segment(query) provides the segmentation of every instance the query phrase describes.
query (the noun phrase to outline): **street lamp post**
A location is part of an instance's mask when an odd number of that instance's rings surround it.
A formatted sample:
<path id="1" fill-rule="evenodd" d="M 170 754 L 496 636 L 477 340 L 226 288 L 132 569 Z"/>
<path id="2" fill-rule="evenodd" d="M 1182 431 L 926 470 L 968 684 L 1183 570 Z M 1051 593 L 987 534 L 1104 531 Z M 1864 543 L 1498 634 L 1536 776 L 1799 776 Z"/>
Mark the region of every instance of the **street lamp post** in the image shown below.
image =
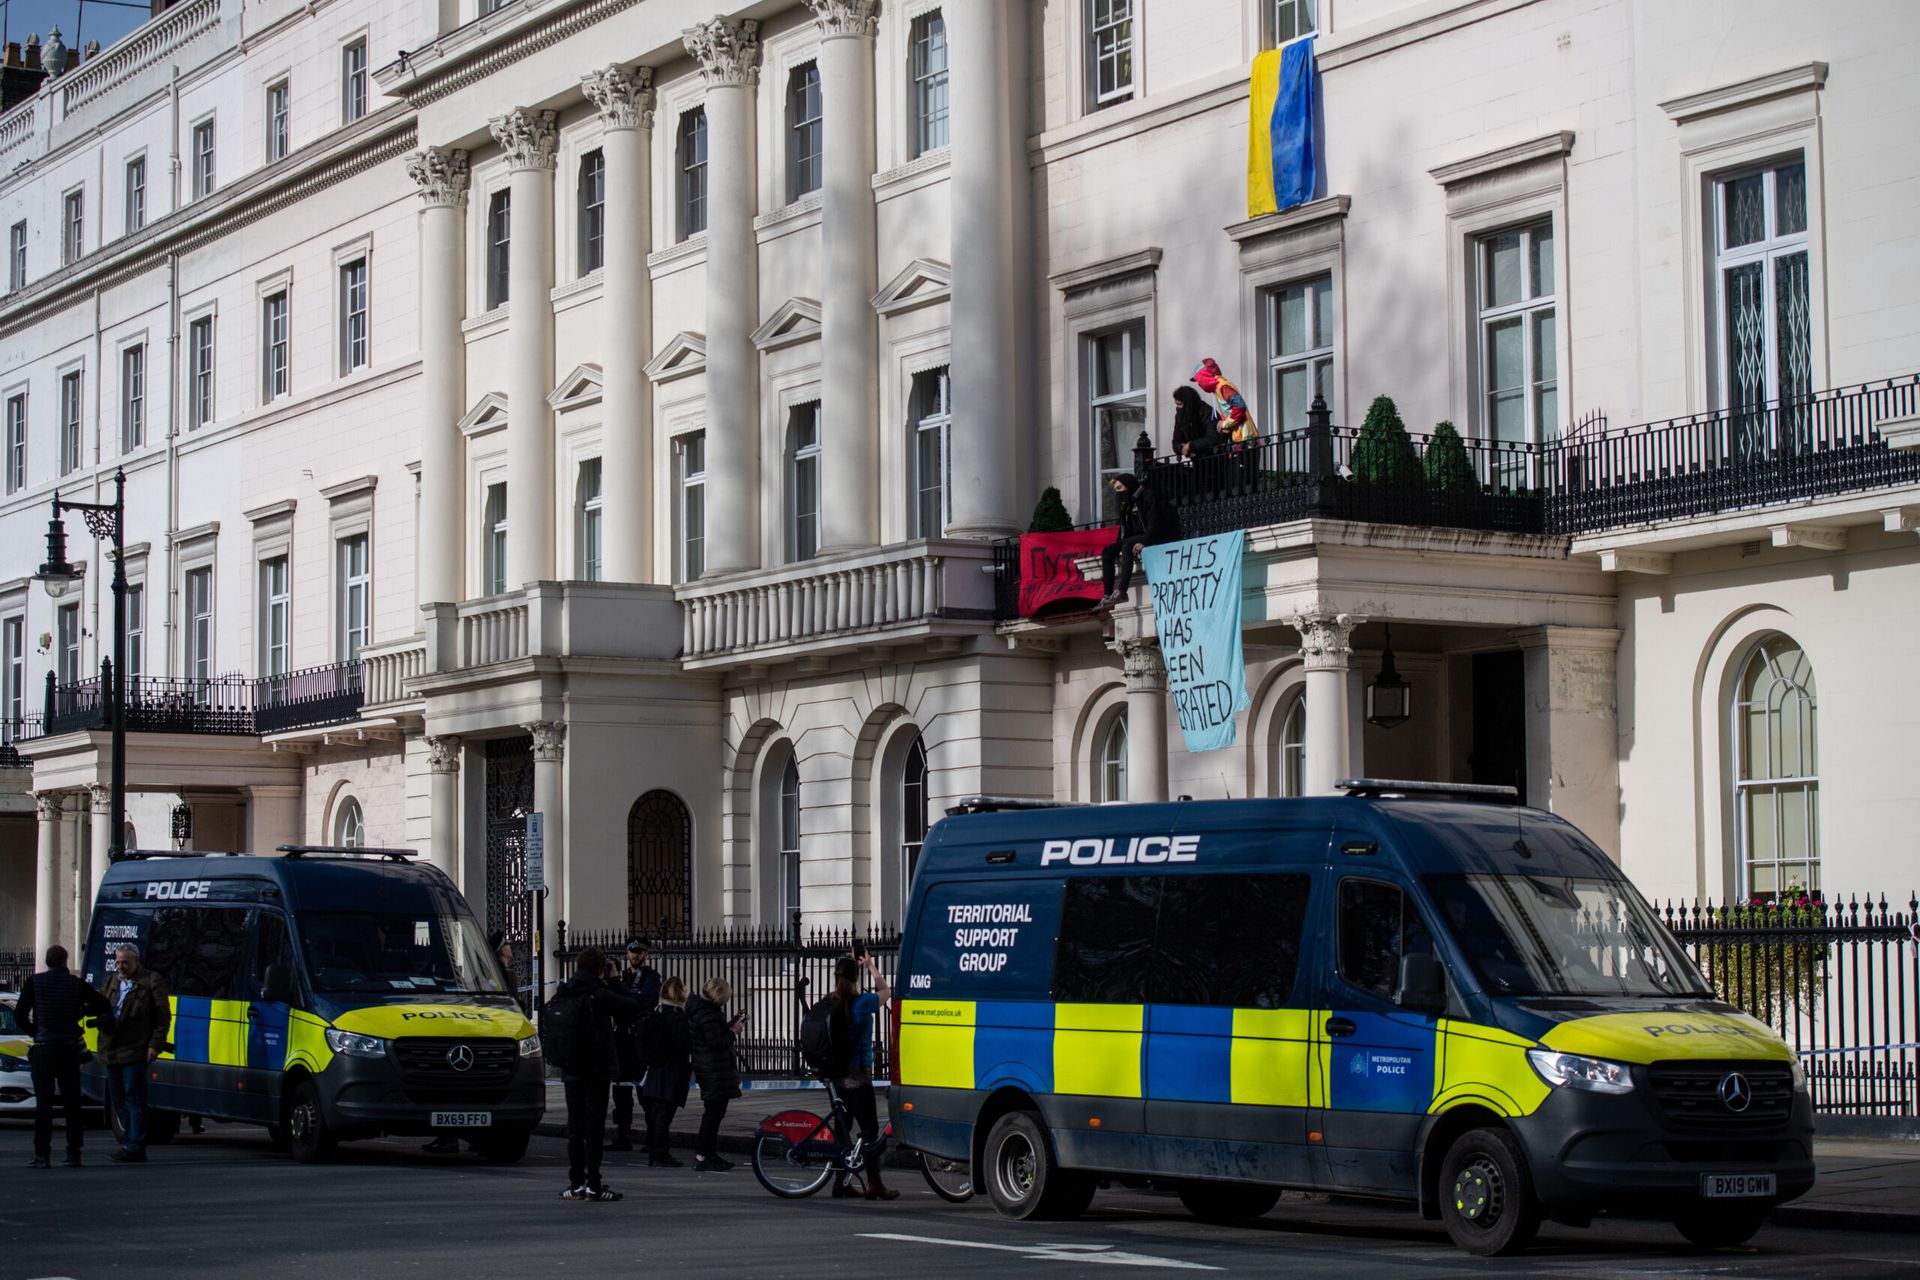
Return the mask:
<path id="1" fill-rule="evenodd" d="M 79 512 L 95 539 L 111 537 L 113 546 L 113 655 L 108 679 L 111 687 L 101 690 L 108 708 L 111 753 L 109 862 L 120 859 L 124 851 L 126 783 L 125 663 L 127 582 L 124 565 L 124 470 L 114 475 L 114 500 L 110 503 L 84 503 L 64 500 L 55 492 L 47 539 L 47 561 L 34 576 L 44 585 L 51 599 L 60 600 L 82 580 L 80 570 L 67 559 L 64 513 Z"/>

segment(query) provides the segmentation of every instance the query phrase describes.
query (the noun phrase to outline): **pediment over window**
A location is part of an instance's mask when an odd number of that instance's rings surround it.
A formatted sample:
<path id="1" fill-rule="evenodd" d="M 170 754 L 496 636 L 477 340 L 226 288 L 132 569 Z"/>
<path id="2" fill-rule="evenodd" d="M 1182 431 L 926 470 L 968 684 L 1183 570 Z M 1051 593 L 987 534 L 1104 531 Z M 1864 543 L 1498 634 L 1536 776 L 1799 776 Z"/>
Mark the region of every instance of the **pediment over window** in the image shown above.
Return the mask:
<path id="1" fill-rule="evenodd" d="M 478 401 L 457 424 L 464 437 L 472 438 L 502 429 L 507 425 L 507 398 L 503 393 L 489 392 Z"/>
<path id="2" fill-rule="evenodd" d="M 579 408 L 600 402 L 603 372 L 599 365 L 584 362 L 562 377 L 555 389 L 548 397 L 548 403 L 555 411 Z"/>
<path id="3" fill-rule="evenodd" d="M 821 331 L 821 310 L 819 302 L 808 298 L 796 297 L 785 302 L 749 336 L 757 349 L 764 353 L 818 338 Z"/>
<path id="4" fill-rule="evenodd" d="M 643 369 L 650 381 L 661 383 L 704 372 L 706 365 L 705 335 L 682 330 L 673 336 Z"/>
<path id="5" fill-rule="evenodd" d="M 951 269 L 948 264 L 929 259 L 916 259 L 879 290 L 871 302 L 880 315 L 892 315 L 950 300 Z"/>

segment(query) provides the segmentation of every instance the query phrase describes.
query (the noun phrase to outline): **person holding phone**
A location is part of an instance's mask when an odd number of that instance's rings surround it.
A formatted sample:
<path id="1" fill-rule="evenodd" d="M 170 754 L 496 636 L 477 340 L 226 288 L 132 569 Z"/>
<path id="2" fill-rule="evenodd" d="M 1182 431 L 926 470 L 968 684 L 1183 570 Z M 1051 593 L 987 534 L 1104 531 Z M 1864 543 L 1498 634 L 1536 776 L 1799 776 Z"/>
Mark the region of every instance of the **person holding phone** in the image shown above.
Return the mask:
<path id="1" fill-rule="evenodd" d="M 723 1012 L 735 992 L 725 978 L 715 977 L 704 982 L 700 994 L 687 1001 L 687 1023 L 693 1073 L 701 1093 L 703 1112 L 695 1143 L 694 1167 L 697 1172 L 724 1172 L 734 1167 L 717 1153 L 717 1135 L 730 1101 L 741 1095 L 739 1070 L 735 1052 L 735 1038 L 747 1020 L 745 1013 L 737 1013 L 729 1020 Z"/>

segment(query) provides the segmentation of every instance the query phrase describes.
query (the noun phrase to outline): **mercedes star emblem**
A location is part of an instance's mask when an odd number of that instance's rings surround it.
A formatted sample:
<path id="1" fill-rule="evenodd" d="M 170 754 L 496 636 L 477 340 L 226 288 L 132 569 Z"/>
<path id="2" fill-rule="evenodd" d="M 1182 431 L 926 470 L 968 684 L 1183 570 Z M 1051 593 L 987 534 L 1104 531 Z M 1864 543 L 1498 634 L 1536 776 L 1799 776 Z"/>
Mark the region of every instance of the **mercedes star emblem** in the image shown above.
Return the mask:
<path id="1" fill-rule="evenodd" d="M 1752 1100 L 1751 1087 L 1746 1077 L 1738 1072 L 1730 1072 L 1721 1079 L 1718 1088 L 1718 1095 L 1728 1110 L 1738 1113 L 1747 1110 Z"/>
<path id="2" fill-rule="evenodd" d="M 459 1044 L 449 1049 L 446 1054 L 446 1060 L 451 1068 L 457 1071 L 464 1072 L 472 1068 L 475 1062 L 473 1051 L 467 1045 Z M 1726 1097 L 1726 1087 L 1723 1081 L 1722 1096 Z M 1746 1104 L 1742 1101 L 1741 1106 Z"/>

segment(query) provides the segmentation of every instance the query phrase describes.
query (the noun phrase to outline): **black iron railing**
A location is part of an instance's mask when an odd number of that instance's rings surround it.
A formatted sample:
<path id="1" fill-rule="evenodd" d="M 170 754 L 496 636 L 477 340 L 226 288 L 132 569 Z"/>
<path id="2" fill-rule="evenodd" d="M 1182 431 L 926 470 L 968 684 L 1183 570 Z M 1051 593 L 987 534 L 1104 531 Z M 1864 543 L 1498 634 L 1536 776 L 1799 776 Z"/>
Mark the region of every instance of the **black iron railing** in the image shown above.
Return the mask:
<path id="1" fill-rule="evenodd" d="M 807 979 L 807 999 L 817 999 L 832 990 L 834 962 L 849 954 L 857 937 L 891 983 L 897 971 L 899 933 L 889 926 L 860 930 L 810 930 L 799 936 L 782 929 L 696 930 L 690 939 L 654 940 L 650 963 L 664 976 L 679 975 L 694 994 L 711 978 L 723 978 L 735 992 L 730 1010 L 748 1012 L 749 1018 L 735 1043 L 743 1073 L 763 1078 L 801 1078 L 805 1075 L 796 1049 L 802 1009 L 796 993 L 800 979 Z M 562 926 L 557 950 L 563 973 L 570 973 L 574 957 L 586 947 L 596 946 L 621 963 L 629 933 L 568 931 Z M 874 1075 L 883 1080 L 888 1072 L 889 1035 L 885 1019 L 876 1019 Z"/>
<path id="2" fill-rule="evenodd" d="M 35 972 L 34 957 L 30 951 L 0 951 L 0 991 L 18 992 L 27 978 Z"/>
<path id="3" fill-rule="evenodd" d="M 0 718 L 0 768 L 22 768 L 31 767 L 31 761 L 21 756 L 18 749 L 20 744 L 44 735 L 43 716 L 39 713 Z"/>
<path id="4" fill-rule="evenodd" d="M 254 729 L 261 735 L 349 721 L 357 718 L 363 701 L 361 661 L 356 660 L 300 670 L 277 676 L 262 677 L 254 681 Z"/>
<path id="5" fill-rule="evenodd" d="M 1816 1109 L 1822 1113 L 1913 1117 L 1920 1114 L 1920 922 L 1920 899 L 1912 894 L 1904 911 L 1884 899 L 1841 903 L 1802 899 L 1790 903 L 1666 904 L 1659 912 L 1724 999 L 1771 1026 L 1795 1050 L 1807 1072 Z"/>
<path id="6" fill-rule="evenodd" d="M 1646 523 L 1687 519 L 1894 485 L 1920 483 L 1920 451 L 1891 449 L 1880 433 L 1880 423 L 1913 415 L 1920 400 L 1920 374 L 1753 406 L 1631 426 L 1623 431 L 1573 436 L 1543 448 L 1546 533 L 1577 534 Z"/>

